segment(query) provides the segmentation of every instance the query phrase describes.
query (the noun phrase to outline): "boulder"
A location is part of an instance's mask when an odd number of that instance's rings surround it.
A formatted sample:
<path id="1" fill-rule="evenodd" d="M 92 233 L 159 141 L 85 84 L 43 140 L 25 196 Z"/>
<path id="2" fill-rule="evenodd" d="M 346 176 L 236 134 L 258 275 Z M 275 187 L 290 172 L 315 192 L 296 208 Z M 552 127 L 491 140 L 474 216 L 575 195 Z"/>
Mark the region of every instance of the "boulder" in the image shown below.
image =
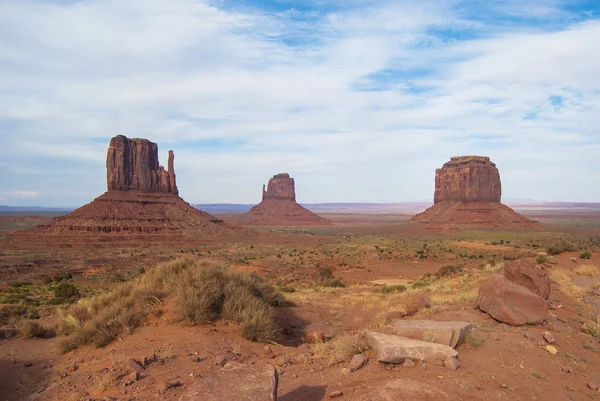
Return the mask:
<path id="1" fill-rule="evenodd" d="M 544 269 L 537 265 L 535 259 L 520 259 L 522 260 L 508 261 L 505 263 L 504 272 L 505 277 L 514 283 L 527 288 L 534 293 L 540 296 L 546 300 L 549 299 L 551 292 L 551 281 L 547 273 Z"/>
<path id="2" fill-rule="evenodd" d="M 543 298 L 524 287 L 516 284 L 499 274 L 492 274 L 487 282 L 480 287 L 478 297 L 475 306 L 481 310 L 488 313 L 494 319 L 510 325 L 517 326 L 528 324 L 540 324 L 548 318 L 548 304 Z"/>
<path id="3" fill-rule="evenodd" d="M 214 374 L 203 377 L 187 388 L 178 401 L 229 401 L 233 400 L 240 401 L 277 401 L 278 379 L 278 374 L 276 369 L 270 365 L 243 365 L 227 370 L 220 370 Z"/>
<path id="4" fill-rule="evenodd" d="M 454 348 L 461 344 L 472 329 L 472 325 L 468 322 L 458 321 L 443 321 L 421 320 L 403 320 L 395 323 L 393 330 L 394 334 L 417 340 L 441 344 Z"/>
<path id="5" fill-rule="evenodd" d="M 404 337 L 369 331 L 365 335 L 369 345 L 373 350 L 379 362 L 399 364 L 402 363 L 407 359 L 425 361 L 430 360 L 435 356 L 442 355 L 446 357 L 456 356 L 459 353 L 452 348 L 445 345 L 416 340 Z"/>
<path id="6" fill-rule="evenodd" d="M 431 307 L 432 303 L 431 299 L 428 298 L 422 295 L 414 295 L 411 299 L 407 309 L 406 316 L 412 316 L 420 311 L 420 310 Z"/>

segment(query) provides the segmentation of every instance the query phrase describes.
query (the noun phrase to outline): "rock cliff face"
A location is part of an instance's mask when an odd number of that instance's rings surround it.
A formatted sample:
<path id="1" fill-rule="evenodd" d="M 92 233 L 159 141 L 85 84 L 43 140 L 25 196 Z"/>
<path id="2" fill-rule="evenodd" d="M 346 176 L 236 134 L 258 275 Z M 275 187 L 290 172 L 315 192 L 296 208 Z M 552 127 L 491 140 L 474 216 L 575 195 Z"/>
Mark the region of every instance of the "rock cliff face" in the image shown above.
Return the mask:
<path id="1" fill-rule="evenodd" d="M 275 199 L 296 201 L 295 186 L 294 178 L 290 178 L 289 174 L 285 173 L 281 173 L 275 175 L 269 180 L 267 190 L 265 190 L 265 186 L 263 184 L 263 191 L 262 200 L 271 199 Z"/>
<path id="2" fill-rule="evenodd" d="M 436 170 L 435 192 L 434 197 L 434 203 L 450 201 L 473 202 L 494 202 L 499 203 L 501 198 L 501 186 L 499 172 L 494 163 L 490 161 L 489 157 L 473 156 L 461 156 L 457 157 L 452 157 L 450 161 L 444 164 L 442 168 Z"/>
<path id="3" fill-rule="evenodd" d="M 107 155 L 107 180 L 108 190 L 117 190 L 122 191 L 133 190 L 150 193 L 163 193 L 178 194 L 174 169 L 174 156 L 173 151 L 169 151 L 168 172 L 158 163 L 158 148 L 156 144 L 146 139 L 130 138 L 120 135 L 111 139 Z"/>
<path id="4" fill-rule="evenodd" d="M 294 179 L 290 177 L 288 173 L 281 173 L 273 176 L 269 181 L 267 188 L 263 185 L 262 196 L 262 201 L 251 209 L 246 215 L 248 225 L 283 226 L 308 225 L 327 225 L 331 224 L 329 220 L 321 217 L 303 207 L 296 202 L 295 185 Z"/>
<path id="5" fill-rule="evenodd" d="M 530 227 L 538 224 L 500 203 L 501 195 L 501 185 L 499 172 L 495 164 L 488 157 L 474 156 L 453 157 L 440 169 L 436 169 L 434 201 L 434 205 L 423 212 L 411 218 L 410 221 L 427 225 L 432 228 L 491 227 Z"/>
<path id="6" fill-rule="evenodd" d="M 158 164 L 158 148 L 156 144 L 145 139 L 129 139 L 123 136 L 115 136 L 110 142 L 107 157 L 107 179 L 108 191 L 88 204 L 65 216 L 60 216 L 29 230 L 25 235 L 36 236 L 53 235 L 52 241 L 56 241 L 56 237 L 75 238 L 88 241 L 90 237 L 103 236 L 102 241 L 106 241 L 106 235 L 112 235 L 117 241 L 142 236 L 147 240 L 147 235 L 166 237 L 170 240 L 189 239 L 237 238 L 241 235 L 251 235 L 245 230 L 228 226 L 220 219 L 194 208 L 179 197 L 174 172 L 174 154 L 169 150 L 168 171 Z"/>

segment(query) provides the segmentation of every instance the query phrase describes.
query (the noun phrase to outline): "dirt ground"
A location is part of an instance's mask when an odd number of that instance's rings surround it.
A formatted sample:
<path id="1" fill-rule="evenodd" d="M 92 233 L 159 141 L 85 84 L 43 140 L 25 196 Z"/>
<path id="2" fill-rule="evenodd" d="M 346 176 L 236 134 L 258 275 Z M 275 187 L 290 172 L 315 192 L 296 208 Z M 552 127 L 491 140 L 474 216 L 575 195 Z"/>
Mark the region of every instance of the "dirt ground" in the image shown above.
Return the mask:
<path id="1" fill-rule="evenodd" d="M 600 329 L 596 320 L 600 310 L 600 278 L 597 274 L 600 257 L 600 215 L 575 216 L 561 212 L 538 212 L 535 218 L 545 224 L 526 230 L 432 230 L 408 224 L 406 215 L 376 215 L 326 214 L 334 225 L 322 227 L 253 227 L 254 236 L 231 243 L 208 241 L 151 241 L 146 237 L 100 238 L 83 241 L 0 235 L 0 303 L 16 302 L 36 308 L 44 325 L 54 325 L 56 305 L 52 305 L 54 284 L 44 284 L 43 278 L 67 273 L 84 297 L 102 293 L 143 274 L 157 264 L 181 258 L 212 259 L 226 262 L 237 269 L 253 271 L 280 288 L 291 303 L 276 310 L 285 334 L 269 346 L 275 354 L 273 358 L 264 355 L 265 344 L 245 340 L 236 326 L 221 320 L 211 325 L 190 326 L 175 320 L 169 304 L 160 305 L 141 327 L 103 348 L 85 347 L 63 354 L 59 350 L 60 337 L 26 339 L 14 330 L 14 320 L 0 325 L 0 400 L 78 400 L 99 399 L 138 400 L 177 400 L 192 383 L 217 371 L 216 357 L 247 363 L 276 365 L 279 373 L 279 401 L 325 401 L 333 391 L 341 391 L 340 400 L 379 400 L 391 392 L 398 399 L 431 400 L 573 400 L 600 399 L 600 393 L 588 389 L 587 382 L 600 383 Z M 364 351 L 369 363 L 357 372 L 348 372 L 348 360 L 334 361 L 332 352 L 348 335 L 359 339 L 364 330 L 390 331 L 386 313 L 405 310 L 410 297 L 419 293 L 432 299 L 433 307 L 421 311 L 409 319 L 462 320 L 473 323 L 473 339 L 459 347 L 460 369 L 453 371 L 431 364 L 409 368 L 378 363 L 370 349 Z M 550 319 L 541 326 L 512 327 L 498 322 L 472 307 L 480 283 L 505 261 L 534 256 L 559 240 L 569 241 L 580 250 L 553 256 L 546 267 L 553 278 Z M 111 372 L 130 358 L 151 360 L 140 379 L 130 386 L 111 379 Z M 433 274 L 446 265 L 461 266 L 462 274 L 435 280 L 422 288 L 415 285 L 427 273 Z M 323 287 L 314 279 L 321 269 L 328 269 L 346 285 L 342 288 Z M 306 332 L 322 331 L 328 340 L 325 344 L 303 345 Z M 549 332 L 556 336 L 558 353 L 552 356 L 545 348 L 544 333 Z M 407 291 L 382 293 L 383 284 L 405 286 Z M 161 381 L 183 384 L 163 392 L 157 391 Z M 235 215 L 219 216 L 231 224 L 239 220 Z M 591 259 L 580 259 L 582 250 L 591 250 Z M 575 288 L 557 278 L 570 277 Z M 525 337 L 526 332 L 533 334 L 532 340 Z"/>

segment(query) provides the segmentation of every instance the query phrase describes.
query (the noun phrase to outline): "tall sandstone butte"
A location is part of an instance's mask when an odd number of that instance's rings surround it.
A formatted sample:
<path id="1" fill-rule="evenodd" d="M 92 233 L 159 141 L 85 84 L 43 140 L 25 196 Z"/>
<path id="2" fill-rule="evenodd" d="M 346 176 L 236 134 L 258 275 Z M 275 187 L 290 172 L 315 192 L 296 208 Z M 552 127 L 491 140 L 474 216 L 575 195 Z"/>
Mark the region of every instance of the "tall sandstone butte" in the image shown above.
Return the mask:
<path id="1" fill-rule="evenodd" d="M 431 227 L 467 227 L 471 226 L 488 227 L 529 227 L 537 223 L 519 214 L 510 208 L 500 203 L 501 199 L 501 184 L 499 172 L 496 166 L 489 157 L 475 156 L 455 156 L 441 168 L 436 170 L 434 201 L 434 205 L 425 211 L 413 217 L 409 221 L 425 224 Z"/>
<path id="2" fill-rule="evenodd" d="M 273 176 L 269 181 L 267 186 L 263 185 L 262 194 L 262 201 L 251 209 L 246 215 L 248 225 L 276 225 L 280 226 L 293 225 L 329 225 L 330 221 L 317 215 L 303 207 L 296 202 L 295 183 L 294 179 L 290 177 L 288 173 L 281 173 Z"/>
<path id="3" fill-rule="evenodd" d="M 174 170 L 174 155 L 172 150 L 169 151 L 168 172 L 158 163 L 158 145 L 146 139 L 135 138 L 131 139 L 119 134 L 111 139 L 108 151 L 106 164 L 107 170 L 107 180 L 108 190 L 118 190 L 122 191 L 133 190 L 145 192 L 168 193 L 178 195 Z"/>
<path id="4" fill-rule="evenodd" d="M 150 234 L 162 236 L 199 239 L 226 238 L 236 238 L 243 232 L 248 235 L 247 231 L 225 225 L 222 221 L 211 215 L 193 207 L 179 197 L 174 170 L 174 152 L 169 150 L 168 171 L 158 164 L 158 146 L 146 139 L 129 139 L 121 134 L 111 139 L 108 150 L 106 163 L 108 191 L 84 206 L 67 215 L 58 217 L 28 231 L 27 235 L 45 235 L 52 234 L 64 236 L 79 237 L 83 235 L 98 235 L 115 234 L 116 239 L 125 234 L 142 235 Z"/>
<path id="5" fill-rule="evenodd" d="M 449 201 L 476 202 L 495 202 L 499 203 L 501 199 L 501 185 L 499 172 L 495 164 L 491 162 L 489 157 L 471 156 L 460 156 L 456 157 L 452 157 L 450 161 L 444 164 L 441 169 L 436 169 L 435 191 L 434 196 L 434 203 Z"/>

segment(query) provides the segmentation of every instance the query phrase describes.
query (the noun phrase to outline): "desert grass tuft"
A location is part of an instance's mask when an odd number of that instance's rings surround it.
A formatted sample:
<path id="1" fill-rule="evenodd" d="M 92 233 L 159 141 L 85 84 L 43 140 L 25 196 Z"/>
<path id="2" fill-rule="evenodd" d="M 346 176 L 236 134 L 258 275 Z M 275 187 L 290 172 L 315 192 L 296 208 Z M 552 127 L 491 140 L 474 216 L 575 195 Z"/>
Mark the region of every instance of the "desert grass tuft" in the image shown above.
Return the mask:
<path id="1" fill-rule="evenodd" d="M 583 297 L 586 293 L 586 289 L 578 286 L 572 281 L 572 277 L 573 273 L 571 271 L 564 269 L 555 269 L 551 271 L 550 276 L 551 280 L 555 282 L 558 286 L 561 292 L 565 295 L 572 298 L 579 298 Z"/>
<path id="2" fill-rule="evenodd" d="M 363 353 L 368 347 L 363 332 L 356 333 L 344 333 L 327 342 L 314 344 L 314 358 L 330 357 L 338 361 L 346 361 L 352 358 L 354 355 Z"/>
<path id="3" fill-rule="evenodd" d="M 223 318 L 240 326 L 244 337 L 256 341 L 269 341 L 275 339 L 279 330 L 274 318 L 274 307 L 282 304 L 285 300 L 280 293 L 255 274 L 237 271 L 222 263 L 211 261 L 179 260 L 159 265 L 130 283 L 122 284 L 113 291 L 93 298 L 83 299 L 65 309 L 59 310 L 59 332 L 67 336 L 61 341 L 61 349 L 65 352 L 91 344 L 101 348 L 128 332 L 131 333 L 144 322 L 145 318 L 152 309 L 165 303 L 162 301 L 169 297 L 173 305 L 173 311 L 178 318 L 191 324 L 202 324 Z"/>
<path id="4" fill-rule="evenodd" d="M 578 275 L 593 277 L 597 276 L 600 274 L 598 266 L 592 265 L 582 265 L 574 270 L 574 272 Z"/>
<path id="5" fill-rule="evenodd" d="M 29 338 L 45 338 L 53 335 L 53 331 L 47 328 L 38 322 L 34 320 L 21 320 L 15 323 L 15 327 L 19 333 Z"/>

